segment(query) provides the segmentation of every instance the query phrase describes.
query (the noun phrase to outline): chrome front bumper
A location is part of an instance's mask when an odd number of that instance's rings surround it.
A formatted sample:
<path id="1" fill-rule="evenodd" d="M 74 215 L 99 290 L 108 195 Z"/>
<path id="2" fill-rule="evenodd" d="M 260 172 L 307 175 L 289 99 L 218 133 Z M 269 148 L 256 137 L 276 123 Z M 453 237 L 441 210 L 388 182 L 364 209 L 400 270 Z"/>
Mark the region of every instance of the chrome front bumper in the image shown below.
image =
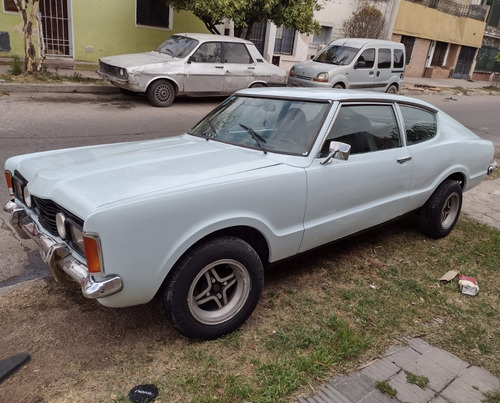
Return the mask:
<path id="1" fill-rule="evenodd" d="M 107 276 L 97 279 L 90 275 L 85 265 L 73 257 L 68 247 L 65 243 L 59 243 L 50 236 L 40 232 L 38 225 L 28 216 L 24 208 L 13 201 L 8 201 L 2 209 L 9 214 L 9 221 L 20 237 L 24 239 L 32 239 L 38 246 L 41 256 L 44 261 L 50 268 L 55 279 L 61 282 L 66 282 L 67 278 L 64 273 L 80 285 L 82 292 L 85 297 L 94 299 L 106 297 L 117 293 L 123 288 L 122 279 L 117 275 Z"/>

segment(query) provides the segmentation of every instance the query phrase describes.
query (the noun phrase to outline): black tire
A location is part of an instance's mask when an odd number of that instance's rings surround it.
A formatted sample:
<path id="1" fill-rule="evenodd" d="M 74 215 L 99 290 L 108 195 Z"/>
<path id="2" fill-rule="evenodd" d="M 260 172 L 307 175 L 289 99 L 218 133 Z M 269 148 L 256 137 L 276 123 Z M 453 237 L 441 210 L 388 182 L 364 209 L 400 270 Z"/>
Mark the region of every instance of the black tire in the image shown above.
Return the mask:
<path id="1" fill-rule="evenodd" d="M 393 94 L 397 94 L 398 90 L 398 87 L 394 84 L 393 84 L 389 86 L 386 92 L 386 93 Z"/>
<path id="2" fill-rule="evenodd" d="M 160 107 L 166 107 L 171 105 L 175 98 L 175 90 L 173 85 L 169 81 L 165 80 L 157 80 L 150 85 L 147 90 L 147 96 L 150 103 L 155 106 Z"/>
<path id="3" fill-rule="evenodd" d="M 261 88 L 268 87 L 265 84 L 261 83 L 255 83 L 251 85 L 250 88 Z"/>
<path id="4" fill-rule="evenodd" d="M 162 299 L 164 312 L 176 330 L 188 338 L 207 340 L 216 338 L 229 333 L 241 326 L 252 313 L 258 302 L 263 286 L 263 266 L 259 256 L 249 244 L 239 238 L 233 237 L 220 237 L 196 246 L 184 255 L 174 268 L 163 291 Z"/>
<path id="5" fill-rule="evenodd" d="M 444 237 L 448 235 L 454 227 L 459 217 L 462 204 L 462 189 L 459 183 L 453 180 L 448 179 L 441 183 L 421 209 L 418 214 L 418 222 L 421 232 L 430 237 L 435 239 Z"/>
<path id="6" fill-rule="evenodd" d="M 335 89 L 344 89 L 346 88 L 342 85 L 344 84 L 338 83 L 337 83 L 332 87 Z"/>

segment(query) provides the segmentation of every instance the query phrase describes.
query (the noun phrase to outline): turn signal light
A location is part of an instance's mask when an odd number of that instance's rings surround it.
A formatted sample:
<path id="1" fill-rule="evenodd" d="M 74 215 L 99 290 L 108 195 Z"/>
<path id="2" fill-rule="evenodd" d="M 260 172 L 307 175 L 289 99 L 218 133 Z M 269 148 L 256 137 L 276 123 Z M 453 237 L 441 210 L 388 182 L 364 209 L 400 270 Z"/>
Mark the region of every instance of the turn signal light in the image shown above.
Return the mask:
<path id="1" fill-rule="evenodd" d="M 12 199 L 14 196 L 13 190 L 12 175 L 9 171 L 5 171 L 5 176 L 7 184 L 9 194 Z"/>
<path id="2" fill-rule="evenodd" d="M 84 246 L 85 257 L 87 262 L 87 266 L 89 273 L 96 274 L 101 274 L 103 271 L 101 255 L 101 250 L 99 238 L 97 236 L 88 234 L 84 234 L 83 240 Z"/>

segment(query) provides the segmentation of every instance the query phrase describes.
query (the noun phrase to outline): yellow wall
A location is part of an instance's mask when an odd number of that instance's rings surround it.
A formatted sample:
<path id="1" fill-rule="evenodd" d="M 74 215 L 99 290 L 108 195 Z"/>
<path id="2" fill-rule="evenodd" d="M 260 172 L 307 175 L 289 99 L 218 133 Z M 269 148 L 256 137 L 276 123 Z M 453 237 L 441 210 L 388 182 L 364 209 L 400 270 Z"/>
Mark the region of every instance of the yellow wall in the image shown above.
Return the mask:
<path id="1" fill-rule="evenodd" d="M 401 1 L 399 10 L 394 28 L 394 34 L 404 35 L 473 47 L 480 48 L 486 23 L 484 22 L 464 17 L 459 17 L 444 13 L 438 10 L 403 0 Z"/>
<path id="2" fill-rule="evenodd" d="M 89 61 L 97 61 L 99 57 L 127 53 L 142 52 L 152 50 L 174 33 L 185 32 L 208 32 L 203 23 L 191 13 L 183 12 L 173 12 L 173 30 L 142 27 L 137 27 L 135 23 L 135 0 L 72 0 L 72 6 L 74 41 L 74 60 Z"/>
<path id="3" fill-rule="evenodd" d="M 173 25 L 172 30 L 153 28 L 137 27 L 135 23 L 135 0 L 69 0 L 71 20 L 70 28 L 73 41 L 73 55 L 75 61 L 97 62 L 100 57 L 125 53 L 142 52 L 152 50 L 174 33 L 185 32 L 208 32 L 204 24 L 190 12 L 173 12 Z M 10 57 L 14 55 L 24 57 L 24 49 L 22 29 L 22 16 L 17 13 L 4 13 L 2 3 L 0 3 L 0 31 L 9 32 L 11 52 L 0 52 L 0 57 Z M 35 36 L 35 44 L 37 40 Z"/>

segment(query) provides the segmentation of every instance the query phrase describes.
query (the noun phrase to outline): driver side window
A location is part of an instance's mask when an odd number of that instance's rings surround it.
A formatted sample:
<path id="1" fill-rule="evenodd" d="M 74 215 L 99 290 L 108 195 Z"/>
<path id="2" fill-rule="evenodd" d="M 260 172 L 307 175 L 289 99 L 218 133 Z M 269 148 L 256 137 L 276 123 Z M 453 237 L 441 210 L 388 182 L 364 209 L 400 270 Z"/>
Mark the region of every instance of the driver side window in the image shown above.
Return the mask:
<path id="1" fill-rule="evenodd" d="M 396 148 L 401 146 L 400 134 L 396 118 L 393 109 L 391 105 L 342 105 L 328 136 L 325 147 L 329 147 L 330 141 L 338 141 L 351 145 L 351 154 L 358 154 Z"/>
<path id="2" fill-rule="evenodd" d="M 217 42 L 207 42 L 202 44 L 201 44 L 194 54 L 192 55 L 190 59 L 192 62 L 203 63 L 221 63 L 221 43 Z"/>

